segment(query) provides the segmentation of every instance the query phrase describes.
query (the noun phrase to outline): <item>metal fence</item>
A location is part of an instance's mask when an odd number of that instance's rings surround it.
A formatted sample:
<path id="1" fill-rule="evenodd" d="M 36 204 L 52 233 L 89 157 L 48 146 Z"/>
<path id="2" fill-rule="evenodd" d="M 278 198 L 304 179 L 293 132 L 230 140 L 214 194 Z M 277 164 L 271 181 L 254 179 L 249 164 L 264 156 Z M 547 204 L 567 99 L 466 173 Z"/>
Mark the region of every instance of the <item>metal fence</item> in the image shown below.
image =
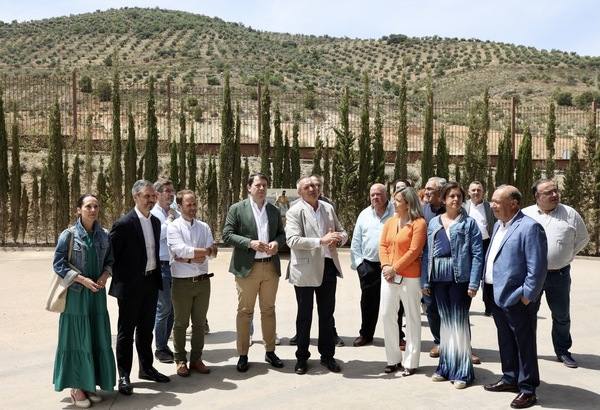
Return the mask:
<path id="1" fill-rule="evenodd" d="M 56 101 L 60 105 L 62 133 L 82 140 L 86 127 L 86 119 L 90 116 L 92 125 L 89 130 L 94 140 L 107 140 L 112 138 L 112 102 L 101 102 L 96 93 L 84 93 L 79 90 L 79 77 L 75 73 L 71 76 L 58 77 L 50 75 L 34 76 L 3 76 L 0 81 L 7 112 L 16 112 L 21 135 L 35 137 L 47 136 L 49 111 Z M 219 144 L 221 134 L 221 121 L 220 116 L 223 89 L 219 87 L 199 87 L 175 85 L 167 80 L 156 82 L 156 111 L 160 139 L 179 138 L 179 114 L 183 106 L 189 127 L 193 126 L 197 144 Z M 335 139 L 335 128 L 339 126 L 339 106 L 342 94 L 328 93 L 316 93 L 312 95 L 312 107 L 307 109 L 307 94 L 300 92 L 272 90 L 271 121 L 276 105 L 280 107 L 283 132 L 291 136 L 295 115 L 299 120 L 300 131 L 299 138 L 301 147 L 313 147 L 318 134 L 333 146 Z M 514 125 L 514 137 L 517 150 L 525 125 L 529 126 L 533 137 L 533 160 L 543 160 L 547 156 L 544 138 L 548 116 L 548 106 L 519 105 L 514 99 L 510 101 L 490 101 L 490 131 L 488 137 L 488 152 L 493 157 L 497 152 L 498 142 L 507 127 Z M 445 130 L 450 156 L 463 156 L 468 130 L 468 118 L 471 101 L 450 102 L 435 100 L 434 105 L 434 134 L 436 138 L 443 126 Z M 568 159 L 570 150 L 576 140 L 582 148 L 586 130 L 591 120 L 597 125 L 598 111 L 594 105 L 587 112 L 571 107 L 556 107 L 556 160 Z M 259 139 L 259 100 L 260 88 L 234 87 L 231 91 L 233 104 L 239 103 L 241 112 L 242 144 L 257 144 Z M 130 105 L 134 117 L 137 139 L 146 138 L 146 108 L 148 91 L 147 86 L 125 86 L 121 85 L 121 125 L 125 135 L 128 109 Z M 382 111 L 384 146 L 386 151 L 395 151 L 398 122 L 398 100 L 390 97 L 372 97 L 370 111 L 373 122 L 376 105 Z M 408 101 L 408 147 L 413 156 L 422 150 L 424 119 L 424 105 L 418 101 Z M 350 128 L 356 136 L 360 131 L 360 95 L 356 94 L 351 97 Z M 13 115 L 7 115 L 7 126 L 14 120 Z"/>

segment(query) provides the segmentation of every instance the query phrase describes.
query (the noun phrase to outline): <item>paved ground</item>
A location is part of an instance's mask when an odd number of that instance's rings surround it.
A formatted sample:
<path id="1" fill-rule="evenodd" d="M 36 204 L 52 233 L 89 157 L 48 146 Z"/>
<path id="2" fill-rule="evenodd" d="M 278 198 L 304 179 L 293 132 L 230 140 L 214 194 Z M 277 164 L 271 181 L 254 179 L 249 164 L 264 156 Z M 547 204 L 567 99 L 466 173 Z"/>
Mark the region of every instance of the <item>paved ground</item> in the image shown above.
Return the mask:
<path id="1" fill-rule="evenodd" d="M 332 374 L 319 365 L 316 346 L 311 347 L 312 356 L 308 375 L 300 376 L 293 373 L 295 347 L 288 346 L 288 338 L 293 334 L 296 307 L 292 286 L 282 281 L 279 288 L 277 308 L 278 332 L 283 342 L 276 350 L 285 363 L 284 369 L 273 369 L 263 362 L 264 351 L 258 327 L 249 356 L 252 365 L 247 374 L 236 372 L 235 327 L 236 294 L 232 275 L 226 272 L 231 252 L 223 249 L 218 258 L 211 262 L 211 271 L 215 272 L 209 314 L 211 333 L 207 338 L 204 358 L 213 371 L 208 375 L 195 374 L 185 379 L 176 376 L 174 365 L 156 364 L 159 370 L 172 376 L 172 383 L 164 384 L 139 381 L 136 376 L 137 363 L 131 376 L 136 390 L 134 396 L 126 397 L 114 393 L 105 395 L 106 400 L 96 408 L 134 409 L 166 407 L 227 409 L 364 408 L 454 408 L 507 409 L 514 393 L 486 393 L 481 385 L 497 380 L 500 370 L 496 333 L 492 319 L 482 315 L 483 306 L 479 293 L 472 306 L 473 346 L 484 362 L 475 368 L 476 384 L 462 391 L 455 390 L 450 383 L 434 383 L 429 379 L 438 361 L 427 354 L 431 346 L 429 329 L 424 326 L 421 365 L 416 375 L 408 378 L 386 375 L 381 371 L 386 366 L 381 323 L 377 328 L 375 345 L 358 348 L 350 347 L 360 325 L 359 287 L 355 272 L 349 269 L 349 252 L 342 250 L 342 263 L 347 277 L 338 282 L 336 318 L 337 328 L 348 346 L 336 349 L 336 357 L 343 367 L 341 374 Z M 49 283 L 51 251 L 0 251 L 0 270 L 4 278 L 0 295 L 0 409 L 32 408 L 37 409 L 72 408 L 67 398 L 69 392 L 54 392 L 51 382 L 57 331 L 58 315 L 44 311 L 42 305 Z M 549 311 L 544 301 L 539 314 L 538 331 L 539 360 L 542 383 L 538 391 L 539 406 L 556 409 L 600 409 L 600 259 L 577 259 L 574 263 L 572 293 L 572 316 L 573 352 L 580 365 L 579 369 L 568 369 L 555 360 L 551 344 Z M 109 298 L 113 337 L 116 333 L 116 302 Z M 313 337 L 316 337 L 317 322 L 313 322 Z"/>

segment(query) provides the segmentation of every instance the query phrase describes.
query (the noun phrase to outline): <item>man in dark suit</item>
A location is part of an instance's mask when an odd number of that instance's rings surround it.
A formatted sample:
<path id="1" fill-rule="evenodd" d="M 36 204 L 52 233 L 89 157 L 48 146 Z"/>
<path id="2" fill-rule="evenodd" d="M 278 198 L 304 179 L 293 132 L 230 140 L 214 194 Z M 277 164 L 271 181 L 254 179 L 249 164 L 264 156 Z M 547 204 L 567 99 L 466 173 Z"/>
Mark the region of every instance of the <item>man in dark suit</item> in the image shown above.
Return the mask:
<path id="1" fill-rule="evenodd" d="M 519 393 L 511 403 L 511 408 L 526 408 L 534 405 L 537 401 L 535 391 L 540 382 L 537 355 L 536 337 L 537 311 L 543 286 L 547 271 L 547 239 L 543 228 L 538 222 L 520 212 L 521 193 L 513 186 L 504 185 L 497 188 L 492 197 L 491 207 L 497 219 L 486 257 L 484 280 L 486 284 L 493 284 L 493 299 L 489 302 L 492 308 L 492 314 L 497 328 L 499 348 L 503 375 L 499 381 L 483 386 L 488 391 L 510 391 Z"/>
<path id="2" fill-rule="evenodd" d="M 131 191 L 136 206 L 114 223 L 110 235 L 115 260 L 113 268 L 113 275 L 109 294 L 117 298 L 119 307 L 118 330 L 116 346 L 116 357 L 119 376 L 118 388 L 120 393 L 130 396 L 133 392 L 130 379 L 133 355 L 133 337 L 135 331 L 135 342 L 139 360 L 139 378 L 159 382 L 170 382 L 168 377 L 160 373 L 153 367 L 152 338 L 159 289 L 162 289 L 159 253 L 160 221 L 150 213 L 156 201 L 156 192 L 152 183 L 144 180 L 137 180 Z"/>
<path id="3" fill-rule="evenodd" d="M 237 367 L 238 372 L 245 372 L 249 369 L 248 358 L 250 328 L 257 296 L 258 296 L 261 315 L 261 323 L 266 352 L 265 361 L 277 368 L 283 367 L 283 363 L 275 353 L 276 326 L 275 303 L 280 274 L 280 260 L 278 254 L 279 247 L 285 243 L 285 234 L 280 212 L 276 207 L 265 200 L 269 182 L 268 177 L 260 173 L 256 173 L 249 176 L 247 183 L 249 198 L 230 206 L 223 231 L 223 241 L 234 247 L 229 270 L 234 275 L 238 293 L 238 306 L 236 322 L 237 334 L 237 348 L 239 356 Z"/>

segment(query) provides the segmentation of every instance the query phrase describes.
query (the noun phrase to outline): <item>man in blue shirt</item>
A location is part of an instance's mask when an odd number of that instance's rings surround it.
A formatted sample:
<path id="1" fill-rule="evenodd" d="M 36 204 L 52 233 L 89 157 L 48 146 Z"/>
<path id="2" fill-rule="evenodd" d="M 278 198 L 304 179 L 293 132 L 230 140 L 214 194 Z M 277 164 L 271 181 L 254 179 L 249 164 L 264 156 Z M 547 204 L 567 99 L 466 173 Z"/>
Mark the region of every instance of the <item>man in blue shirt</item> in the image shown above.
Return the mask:
<path id="1" fill-rule="evenodd" d="M 372 342 L 379 311 L 381 279 L 381 266 L 379 256 L 379 243 L 382 229 L 384 224 L 394 213 L 394 204 L 388 200 L 384 184 L 376 183 L 370 187 L 370 205 L 359 214 L 354 230 L 351 245 L 351 267 L 358 272 L 361 289 L 361 313 L 362 321 L 359 335 L 353 342 L 353 346 L 363 346 Z M 400 315 L 399 321 L 403 320 Z"/>

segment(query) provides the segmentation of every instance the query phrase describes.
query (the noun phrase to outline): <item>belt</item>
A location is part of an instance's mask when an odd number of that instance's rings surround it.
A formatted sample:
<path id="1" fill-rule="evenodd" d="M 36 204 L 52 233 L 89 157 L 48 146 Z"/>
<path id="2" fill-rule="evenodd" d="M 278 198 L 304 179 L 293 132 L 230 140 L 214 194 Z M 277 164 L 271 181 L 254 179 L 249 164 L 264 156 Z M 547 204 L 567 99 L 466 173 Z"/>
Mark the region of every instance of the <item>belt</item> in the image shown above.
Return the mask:
<path id="1" fill-rule="evenodd" d="M 202 281 L 210 279 L 209 278 L 214 276 L 214 273 L 206 273 L 208 274 L 204 274 L 193 277 L 181 278 L 173 277 L 173 279 L 178 280 L 188 280 L 192 282 L 197 282 Z"/>
<path id="2" fill-rule="evenodd" d="M 153 270 L 145 271 L 144 277 L 145 276 L 147 277 L 150 276 L 156 272 L 158 270 L 156 269 Z"/>
<path id="3" fill-rule="evenodd" d="M 567 265 L 562 268 L 558 269 L 550 270 L 546 271 L 549 273 L 558 273 L 562 271 L 571 265 Z"/>
<path id="4" fill-rule="evenodd" d="M 254 263 L 255 262 L 263 263 L 270 262 L 274 259 L 272 257 L 268 257 L 266 258 L 254 259 Z"/>

